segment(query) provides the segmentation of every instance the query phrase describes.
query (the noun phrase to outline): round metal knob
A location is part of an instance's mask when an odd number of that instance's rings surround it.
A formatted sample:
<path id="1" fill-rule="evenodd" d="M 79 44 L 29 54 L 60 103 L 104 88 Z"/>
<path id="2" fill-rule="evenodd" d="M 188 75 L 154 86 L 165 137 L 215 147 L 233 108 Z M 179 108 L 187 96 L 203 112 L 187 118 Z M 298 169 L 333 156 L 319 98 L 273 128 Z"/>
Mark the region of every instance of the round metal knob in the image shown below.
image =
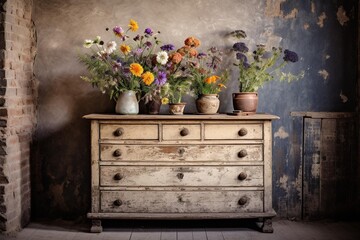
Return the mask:
<path id="1" fill-rule="evenodd" d="M 181 137 L 182 136 L 186 136 L 190 133 L 188 129 L 187 128 L 183 128 L 180 132 Z"/>
<path id="2" fill-rule="evenodd" d="M 122 179 L 123 177 L 120 173 L 116 173 L 113 178 L 115 179 L 113 180 L 118 180 L 118 181 Z"/>
<path id="3" fill-rule="evenodd" d="M 179 148 L 178 152 L 181 156 L 182 155 L 185 153 L 185 149 L 183 148 Z"/>
<path id="4" fill-rule="evenodd" d="M 183 179 L 184 178 L 184 174 L 182 173 L 178 173 L 177 175 L 178 179 Z"/>
<path id="5" fill-rule="evenodd" d="M 247 151 L 244 149 L 238 152 L 238 157 L 241 158 L 242 158 L 248 155 Z"/>
<path id="6" fill-rule="evenodd" d="M 238 135 L 241 136 L 243 136 L 247 135 L 248 132 L 246 128 L 242 128 L 238 131 Z"/>
<path id="7" fill-rule="evenodd" d="M 247 174 L 245 172 L 241 172 L 238 176 L 238 180 L 242 181 L 246 179 L 247 178 Z"/>
<path id="8" fill-rule="evenodd" d="M 118 137 L 122 135 L 123 133 L 123 129 L 121 128 L 116 129 L 113 133 L 115 137 L 116 135 Z"/>
<path id="9" fill-rule="evenodd" d="M 121 150 L 120 149 L 116 149 L 113 153 L 113 156 L 115 157 L 119 157 L 123 154 L 121 154 Z"/>
<path id="10" fill-rule="evenodd" d="M 247 197 L 243 196 L 245 197 L 241 197 L 238 202 L 239 206 L 240 204 L 241 206 L 246 204 L 248 200 Z"/>
<path id="11" fill-rule="evenodd" d="M 116 200 L 112 203 L 116 206 L 120 206 L 124 203 L 119 199 Z"/>

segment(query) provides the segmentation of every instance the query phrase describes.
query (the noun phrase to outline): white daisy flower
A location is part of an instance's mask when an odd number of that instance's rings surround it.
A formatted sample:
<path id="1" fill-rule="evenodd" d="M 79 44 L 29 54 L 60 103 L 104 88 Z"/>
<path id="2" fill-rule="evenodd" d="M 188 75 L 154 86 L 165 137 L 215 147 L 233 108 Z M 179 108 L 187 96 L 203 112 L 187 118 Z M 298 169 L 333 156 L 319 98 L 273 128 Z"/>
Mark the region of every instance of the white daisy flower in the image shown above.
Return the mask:
<path id="1" fill-rule="evenodd" d="M 156 59 L 159 64 L 164 65 L 167 63 L 169 57 L 168 56 L 167 52 L 165 51 L 161 51 L 157 53 Z"/>
<path id="2" fill-rule="evenodd" d="M 106 49 L 105 49 L 108 54 L 109 54 L 113 53 L 116 49 L 117 44 L 116 43 L 115 41 L 111 41 L 106 44 Z"/>
<path id="3" fill-rule="evenodd" d="M 88 48 L 92 47 L 93 43 L 93 41 L 89 39 L 86 39 L 84 42 L 83 46 L 86 48 Z"/>

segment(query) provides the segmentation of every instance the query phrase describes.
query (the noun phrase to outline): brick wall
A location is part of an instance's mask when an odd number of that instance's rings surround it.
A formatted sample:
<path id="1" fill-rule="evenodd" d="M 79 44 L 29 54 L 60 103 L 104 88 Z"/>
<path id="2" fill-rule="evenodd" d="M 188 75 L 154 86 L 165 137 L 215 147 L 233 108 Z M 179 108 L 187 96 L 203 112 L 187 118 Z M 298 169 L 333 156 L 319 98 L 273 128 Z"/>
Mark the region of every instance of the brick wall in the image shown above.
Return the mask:
<path id="1" fill-rule="evenodd" d="M 16 231 L 29 222 L 30 216 L 30 145 L 34 128 L 36 121 L 35 110 L 36 112 L 36 82 L 33 73 L 33 65 L 35 53 L 35 36 L 33 23 L 31 19 L 33 0 L 0 0 L 0 17 L 1 21 L 0 28 L 0 231 L 7 232 Z"/>

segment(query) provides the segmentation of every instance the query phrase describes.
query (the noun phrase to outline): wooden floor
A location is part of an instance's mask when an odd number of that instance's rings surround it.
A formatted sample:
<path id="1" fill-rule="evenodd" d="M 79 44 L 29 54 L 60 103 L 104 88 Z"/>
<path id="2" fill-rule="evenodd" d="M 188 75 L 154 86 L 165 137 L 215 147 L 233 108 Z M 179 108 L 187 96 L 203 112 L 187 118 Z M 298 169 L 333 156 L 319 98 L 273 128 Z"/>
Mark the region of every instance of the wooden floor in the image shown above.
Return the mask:
<path id="1" fill-rule="evenodd" d="M 88 225 L 75 225 L 71 223 L 65 223 L 61 221 L 48 223 L 32 223 L 15 236 L 0 236 L 0 239 L 49 240 L 90 240 L 94 239 L 113 240 L 238 240 L 255 240 L 259 239 L 274 240 L 360 240 L 360 222 L 341 222 L 329 221 L 307 222 L 298 222 L 283 220 L 277 220 L 273 222 L 274 230 L 273 234 L 258 232 L 257 226 L 251 222 L 219 221 L 192 221 L 188 222 L 170 221 L 161 221 L 115 222 L 104 223 L 104 230 L 101 234 L 88 233 Z"/>

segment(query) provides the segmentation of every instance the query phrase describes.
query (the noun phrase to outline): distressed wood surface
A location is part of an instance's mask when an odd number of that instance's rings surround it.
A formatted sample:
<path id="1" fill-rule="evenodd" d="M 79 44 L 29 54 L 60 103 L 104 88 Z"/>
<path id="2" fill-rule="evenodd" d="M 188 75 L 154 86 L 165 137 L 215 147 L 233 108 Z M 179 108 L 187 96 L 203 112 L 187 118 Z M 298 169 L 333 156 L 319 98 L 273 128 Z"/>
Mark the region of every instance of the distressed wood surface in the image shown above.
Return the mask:
<path id="1" fill-rule="evenodd" d="M 103 186 L 225 186 L 263 186 L 263 166 L 224 166 L 220 167 L 214 166 L 174 166 L 172 167 L 152 166 L 100 166 L 100 185 Z M 240 173 L 244 173 L 248 176 L 243 180 L 239 180 L 238 177 Z M 116 174 L 120 174 L 122 179 L 118 180 L 114 179 Z"/>
<path id="2" fill-rule="evenodd" d="M 236 212 L 263 212 L 263 191 L 214 191 L 210 192 L 194 191 L 138 191 L 101 191 L 101 212 L 116 212 L 155 213 L 208 213 L 225 212 L 229 213 Z M 238 201 L 242 198 L 247 200 L 244 205 L 239 205 Z M 121 206 L 118 206 L 113 203 L 117 200 L 121 200 L 122 202 Z"/>
<path id="3" fill-rule="evenodd" d="M 100 144 L 100 157 L 101 161 L 141 161 L 139 162 L 147 161 L 192 161 L 196 162 L 200 161 L 207 162 L 212 161 L 221 162 L 223 161 L 230 162 L 263 161 L 263 144 L 249 145 L 246 144 L 236 145 L 169 145 L 165 146 L 161 145 L 130 145 Z M 245 156 L 241 155 L 243 152 Z"/>
<path id="4" fill-rule="evenodd" d="M 97 134 L 92 135 L 94 152 L 93 159 L 96 165 L 97 173 L 93 173 L 92 178 L 98 177 L 98 191 L 93 191 L 93 208 L 88 217 L 94 219 L 110 218 L 161 219 L 257 218 L 272 218 L 275 214 L 272 208 L 272 144 L 271 121 L 277 116 L 257 114 L 245 117 L 220 115 L 211 116 L 161 116 L 139 115 L 135 116 L 111 115 L 94 115 L 84 116 L 98 124 Z M 116 134 L 117 129 L 122 134 Z M 239 134 L 240 130 L 246 134 Z"/>

